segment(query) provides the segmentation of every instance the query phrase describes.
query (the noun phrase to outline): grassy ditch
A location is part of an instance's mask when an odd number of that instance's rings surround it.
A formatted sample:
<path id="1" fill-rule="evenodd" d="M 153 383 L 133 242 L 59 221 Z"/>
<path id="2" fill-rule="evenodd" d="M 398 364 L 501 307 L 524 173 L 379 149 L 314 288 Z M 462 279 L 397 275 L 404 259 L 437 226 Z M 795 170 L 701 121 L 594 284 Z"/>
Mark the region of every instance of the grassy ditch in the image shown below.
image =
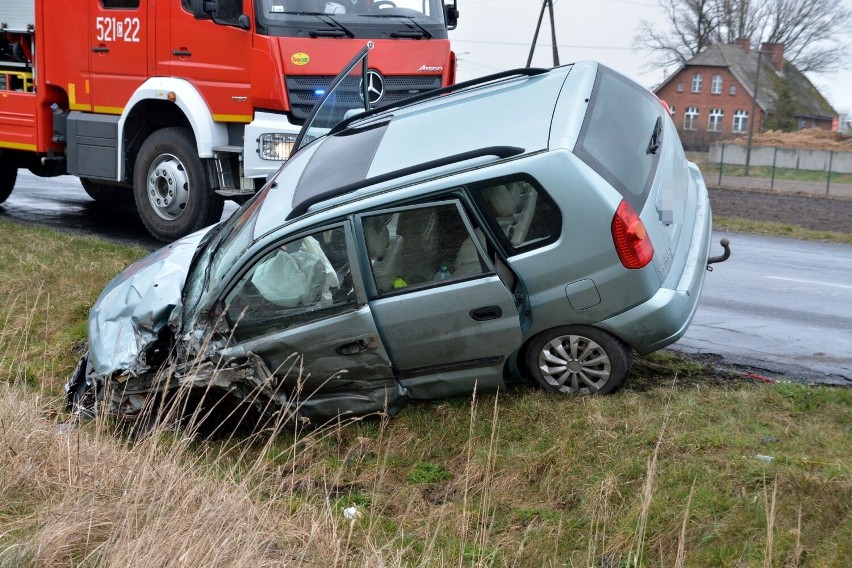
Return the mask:
<path id="1" fill-rule="evenodd" d="M 102 419 L 78 429 L 62 425 L 61 387 L 76 361 L 88 308 L 113 274 L 145 251 L 0 222 L 0 475 L 0 566 L 399 566 L 845 566 L 852 553 L 852 477 L 848 439 L 852 428 L 852 390 L 797 385 L 753 383 L 665 353 L 639 359 L 628 387 L 609 397 L 558 397 L 525 387 L 482 397 L 452 399 L 410 406 L 394 419 L 328 425 L 315 431 L 203 441 L 186 431 L 159 428 L 142 438 L 130 438 Z"/>
<path id="2" fill-rule="evenodd" d="M 806 240 L 813 240 L 846 244 L 852 244 L 852 233 L 847 233 L 836 231 L 827 231 L 815 230 L 791 224 L 752 220 L 738 217 L 714 216 L 713 225 L 714 229 L 765 235 Z"/>

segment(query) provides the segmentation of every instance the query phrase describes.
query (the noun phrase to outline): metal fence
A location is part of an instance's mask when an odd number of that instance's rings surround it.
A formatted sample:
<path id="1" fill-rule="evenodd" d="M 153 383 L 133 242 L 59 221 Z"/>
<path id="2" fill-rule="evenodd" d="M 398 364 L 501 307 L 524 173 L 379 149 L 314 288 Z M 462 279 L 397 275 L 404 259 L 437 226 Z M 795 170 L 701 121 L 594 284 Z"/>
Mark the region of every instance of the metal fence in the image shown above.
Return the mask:
<path id="1" fill-rule="evenodd" d="M 710 163 L 718 166 L 718 185 L 723 185 L 723 179 L 744 178 L 751 181 L 753 185 L 772 190 L 802 191 L 809 193 L 823 193 L 827 195 L 852 196 L 852 152 L 845 152 L 778 147 L 752 146 L 750 156 L 746 145 L 718 143 L 711 145 L 708 157 Z"/>

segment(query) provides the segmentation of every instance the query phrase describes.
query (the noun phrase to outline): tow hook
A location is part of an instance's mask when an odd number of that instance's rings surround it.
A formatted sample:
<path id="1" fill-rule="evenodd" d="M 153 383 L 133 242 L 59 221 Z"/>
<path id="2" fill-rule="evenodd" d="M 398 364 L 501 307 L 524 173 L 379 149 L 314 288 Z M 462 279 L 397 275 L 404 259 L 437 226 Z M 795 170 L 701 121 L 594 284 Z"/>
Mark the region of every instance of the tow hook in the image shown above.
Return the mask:
<path id="1" fill-rule="evenodd" d="M 719 256 L 709 257 L 707 261 L 707 270 L 712 272 L 713 268 L 711 264 L 723 262 L 727 260 L 731 256 L 731 251 L 729 245 L 729 240 L 726 238 L 722 238 L 720 242 L 721 245 L 724 250 L 723 254 Z"/>

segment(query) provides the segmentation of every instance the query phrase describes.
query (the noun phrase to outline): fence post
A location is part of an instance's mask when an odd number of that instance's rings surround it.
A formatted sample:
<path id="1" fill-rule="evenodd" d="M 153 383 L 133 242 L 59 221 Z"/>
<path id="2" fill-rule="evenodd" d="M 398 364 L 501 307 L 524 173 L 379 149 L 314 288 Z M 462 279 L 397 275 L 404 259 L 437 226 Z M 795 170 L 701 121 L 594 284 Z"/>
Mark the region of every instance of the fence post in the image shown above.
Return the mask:
<path id="1" fill-rule="evenodd" d="M 719 166 L 718 182 L 717 185 L 721 186 L 722 175 L 724 155 L 725 149 L 725 144 L 723 143 L 722 142 L 721 147 Z"/>
<path id="2" fill-rule="evenodd" d="M 777 145 L 774 149 L 772 169 L 771 176 L 771 183 L 770 190 L 773 191 L 774 189 L 774 182 L 775 178 L 776 168 L 777 152 L 778 148 Z"/>
<path id="3" fill-rule="evenodd" d="M 833 164 L 833 156 L 834 152 L 833 149 L 830 153 L 827 178 L 826 193 L 827 197 L 830 193 L 830 188 L 831 176 Z"/>

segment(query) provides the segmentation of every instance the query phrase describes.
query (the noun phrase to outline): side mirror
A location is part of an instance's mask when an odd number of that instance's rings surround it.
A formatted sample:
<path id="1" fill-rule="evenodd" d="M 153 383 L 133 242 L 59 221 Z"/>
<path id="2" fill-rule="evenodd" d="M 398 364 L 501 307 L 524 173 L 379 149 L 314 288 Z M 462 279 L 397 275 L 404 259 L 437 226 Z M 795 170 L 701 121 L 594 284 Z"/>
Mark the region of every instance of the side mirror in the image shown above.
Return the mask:
<path id="1" fill-rule="evenodd" d="M 458 25 L 459 11 L 457 8 L 457 2 L 458 1 L 454 0 L 452 5 L 444 5 L 445 19 L 446 24 L 448 30 L 456 29 L 457 25 Z"/>
<path id="2" fill-rule="evenodd" d="M 246 14 L 241 14 L 238 19 L 238 27 L 244 30 L 251 30 L 251 23 L 249 18 Z"/>
<path id="3" fill-rule="evenodd" d="M 197 19 L 213 19 L 218 17 L 219 8 L 219 4 L 218 0 L 191 0 L 191 7 L 193 15 Z"/>

